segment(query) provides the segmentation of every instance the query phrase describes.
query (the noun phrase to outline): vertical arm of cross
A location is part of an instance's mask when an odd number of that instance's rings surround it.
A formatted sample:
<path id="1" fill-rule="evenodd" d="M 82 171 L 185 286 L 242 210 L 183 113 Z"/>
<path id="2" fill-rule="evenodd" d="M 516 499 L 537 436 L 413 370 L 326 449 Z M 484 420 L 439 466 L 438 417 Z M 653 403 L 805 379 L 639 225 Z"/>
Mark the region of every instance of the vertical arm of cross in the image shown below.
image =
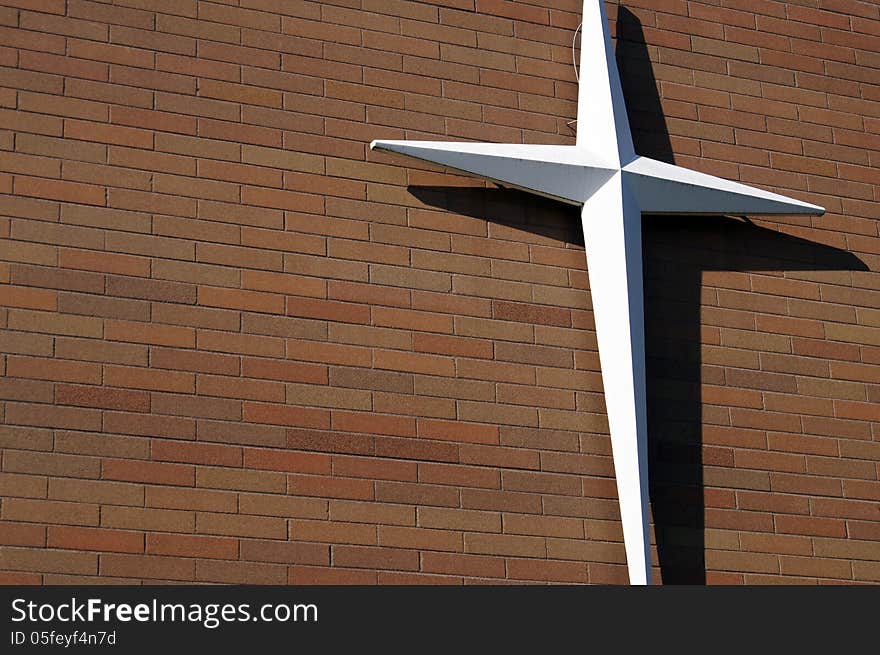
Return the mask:
<path id="1" fill-rule="evenodd" d="M 648 489 L 645 354 L 641 232 L 641 213 L 636 201 L 623 183 L 622 175 L 618 173 L 584 204 L 582 218 L 588 262 L 588 270 L 608 417 L 629 575 L 631 584 L 651 584 Z"/>
<path id="2" fill-rule="evenodd" d="M 618 166 L 628 163 L 635 157 L 627 113 L 614 51 L 604 7 L 604 0 L 584 0 L 580 54 L 577 126 L 577 145 L 584 146 L 588 144 L 594 151 L 608 156 Z"/>

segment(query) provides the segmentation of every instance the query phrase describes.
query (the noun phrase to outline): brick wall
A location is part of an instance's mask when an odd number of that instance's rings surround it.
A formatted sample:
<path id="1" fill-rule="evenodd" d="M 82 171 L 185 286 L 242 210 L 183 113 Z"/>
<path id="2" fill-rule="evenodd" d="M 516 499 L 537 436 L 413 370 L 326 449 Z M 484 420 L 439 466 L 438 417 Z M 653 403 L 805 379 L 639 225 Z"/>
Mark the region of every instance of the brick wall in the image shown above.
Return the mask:
<path id="1" fill-rule="evenodd" d="M 22 583 L 174 581 L 296 583 L 626 582 L 624 556 L 578 214 L 570 208 L 368 152 L 371 138 L 452 138 L 572 144 L 577 92 L 570 48 L 581 0 L 340 0 L 325 2 L 150 0 L 0 0 L 0 327 L 0 447 L 0 581 Z M 880 12 L 876 3 L 851 0 L 626 0 L 608 7 L 639 151 L 827 206 L 826 216 L 769 220 L 645 218 L 652 488 L 657 572 L 666 582 L 880 581 L 880 176 Z"/>

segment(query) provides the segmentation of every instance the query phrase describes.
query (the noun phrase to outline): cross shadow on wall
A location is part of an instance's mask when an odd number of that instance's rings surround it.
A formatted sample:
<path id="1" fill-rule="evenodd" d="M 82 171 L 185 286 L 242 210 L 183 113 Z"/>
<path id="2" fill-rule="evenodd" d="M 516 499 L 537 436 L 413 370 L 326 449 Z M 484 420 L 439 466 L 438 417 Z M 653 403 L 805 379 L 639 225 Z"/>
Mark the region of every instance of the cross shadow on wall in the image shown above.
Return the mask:
<path id="1" fill-rule="evenodd" d="M 703 462 L 704 411 L 701 384 L 725 385 L 717 376 L 721 369 L 704 364 L 702 343 L 703 273 L 707 271 L 739 271 L 781 273 L 788 271 L 868 270 L 858 258 L 846 251 L 786 234 L 737 218 L 710 216 L 705 217 L 645 216 L 643 220 L 643 252 L 645 288 L 650 498 L 660 577 L 664 584 L 705 584 L 705 477 L 723 469 L 724 463 Z M 578 209 L 514 190 L 426 186 L 410 186 L 409 191 L 426 205 L 518 229 L 557 242 L 560 247 L 584 246 Z M 637 153 L 672 163 L 672 148 L 639 18 L 622 7 L 617 15 L 617 57 Z"/>

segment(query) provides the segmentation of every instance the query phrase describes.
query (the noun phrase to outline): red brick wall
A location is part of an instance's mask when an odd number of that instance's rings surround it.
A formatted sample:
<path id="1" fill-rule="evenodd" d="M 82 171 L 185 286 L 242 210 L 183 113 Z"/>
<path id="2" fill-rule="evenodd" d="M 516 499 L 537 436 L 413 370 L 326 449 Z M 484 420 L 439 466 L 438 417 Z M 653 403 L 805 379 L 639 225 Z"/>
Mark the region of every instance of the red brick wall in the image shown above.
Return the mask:
<path id="1" fill-rule="evenodd" d="M 626 582 L 624 558 L 578 216 L 568 208 L 371 154 L 366 145 L 373 138 L 439 138 L 572 143 L 576 93 L 570 48 L 581 0 L 382 0 L 197 2 L 193 0 L 0 0 L 0 306 L 0 447 L 0 581 L 30 583 L 155 580 L 272 583 L 340 582 L 355 583 L 515 581 Z M 642 152 L 823 204 L 826 216 L 745 222 L 735 219 L 645 219 L 652 478 L 658 572 L 667 582 L 880 581 L 880 177 L 880 14 L 876 3 L 847 0 L 625 0 L 609 7 L 638 147 Z"/>

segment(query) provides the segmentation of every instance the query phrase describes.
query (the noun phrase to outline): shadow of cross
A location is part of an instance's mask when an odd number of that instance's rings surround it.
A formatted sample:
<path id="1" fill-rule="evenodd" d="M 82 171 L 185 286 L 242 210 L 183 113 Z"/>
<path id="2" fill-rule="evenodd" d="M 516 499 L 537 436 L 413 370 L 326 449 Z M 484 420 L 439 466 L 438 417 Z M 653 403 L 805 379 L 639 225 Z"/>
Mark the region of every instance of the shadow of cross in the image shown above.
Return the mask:
<path id="1" fill-rule="evenodd" d="M 808 272 L 869 270 L 858 258 L 848 252 L 737 219 L 713 217 L 647 217 L 643 220 L 646 321 L 650 494 L 659 566 L 664 584 L 705 584 L 705 518 L 720 509 L 705 506 L 705 488 L 732 486 L 730 463 L 703 461 L 704 440 L 720 443 L 713 423 L 722 425 L 728 411 L 747 413 L 755 410 L 730 408 L 721 397 L 704 403 L 702 390 L 708 387 L 737 387 L 737 380 L 729 378 L 753 370 L 756 364 L 763 369 L 783 371 L 794 355 L 764 351 L 760 344 L 762 332 L 753 332 L 758 344 L 752 352 L 742 351 L 744 361 L 725 364 L 718 360 L 719 349 L 714 343 L 714 330 L 730 329 L 732 335 L 755 331 L 756 313 L 750 304 L 749 291 L 735 289 L 742 276 L 725 276 L 722 272 L 744 272 L 778 276 Z M 761 314 L 789 317 L 790 299 L 784 296 L 762 298 Z M 718 273 L 719 283 L 705 284 L 706 272 Z M 704 438 L 705 430 L 715 430 L 715 439 Z M 764 340 L 778 337 L 763 332 Z M 712 416 L 703 415 L 712 406 Z"/>
<path id="2" fill-rule="evenodd" d="M 731 467 L 703 461 L 703 431 L 715 427 L 704 423 L 703 387 L 725 387 L 724 369 L 713 360 L 717 345 L 702 336 L 705 329 L 728 327 L 762 336 L 755 328 L 755 311 L 735 308 L 735 298 L 725 306 L 725 293 L 744 301 L 748 293 L 725 283 L 723 272 L 782 276 L 788 273 L 869 270 L 857 257 L 848 252 L 736 218 L 713 216 L 645 216 L 642 220 L 646 329 L 650 501 L 659 577 L 664 584 L 701 584 L 705 582 L 705 517 L 718 509 L 705 506 L 705 487 L 724 487 Z M 576 209 L 514 190 L 483 188 L 412 186 L 408 190 L 425 205 L 524 232 L 523 240 L 576 248 L 584 246 Z M 774 315 L 788 316 L 789 298 L 782 295 L 772 300 Z M 590 325 L 584 329 L 583 348 L 592 348 L 595 338 Z M 703 283 L 706 272 L 721 273 L 721 282 Z M 712 401 L 713 412 L 730 410 L 722 401 Z M 758 360 L 763 353 L 759 347 L 748 354 Z M 589 294 L 584 287 L 585 308 L 589 308 Z M 778 360 L 785 360 L 786 354 L 771 354 Z"/>
<path id="3" fill-rule="evenodd" d="M 705 271 L 758 272 L 863 271 L 868 268 L 851 253 L 737 220 L 695 217 L 654 217 L 643 222 L 646 323 L 650 495 L 660 573 L 665 584 L 702 584 L 706 581 L 704 470 L 702 451 L 703 411 L 701 384 L 719 384 L 714 360 L 708 361 L 705 376 L 700 333 L 705 324 L 724 326 L 724 318 L 701 319 L 702 282 Z M 632 11 L 618 4 L 615 20 L 617 41 L 616 56 L 636 151 L 671 164 L 675 157 L 641 20 Z M 709 467 L 709 484 L 721 483 L 725 472 Z M 779 314 L 788 310 L 788 299 L 779 298 Z M 720 308 L 705 306 L 707 315 Z M 739 326 L 750 328 L 748 316 Z"/>
<path id="4" fill-rule="evenodd" d="M 513 144 L 375 140 L 370 148 L 422 160 L 581 207 L 581 220 L 588 248 L 590 286 L 608 418 L 630 583 L 650 584 L 649 508 L 645 354 L 641 214 L 759 214 L 823 214 L 823 207 L 636 154 L 603 0 L 584 0 L 578 97 L 576 145 Z"/>

